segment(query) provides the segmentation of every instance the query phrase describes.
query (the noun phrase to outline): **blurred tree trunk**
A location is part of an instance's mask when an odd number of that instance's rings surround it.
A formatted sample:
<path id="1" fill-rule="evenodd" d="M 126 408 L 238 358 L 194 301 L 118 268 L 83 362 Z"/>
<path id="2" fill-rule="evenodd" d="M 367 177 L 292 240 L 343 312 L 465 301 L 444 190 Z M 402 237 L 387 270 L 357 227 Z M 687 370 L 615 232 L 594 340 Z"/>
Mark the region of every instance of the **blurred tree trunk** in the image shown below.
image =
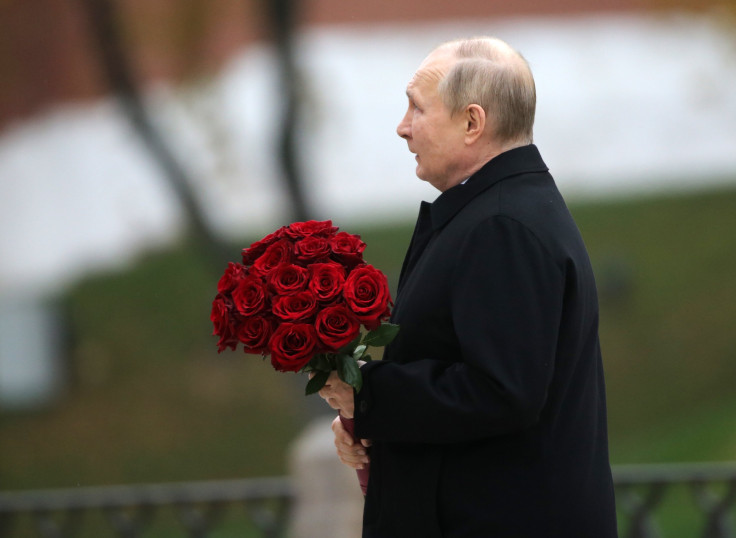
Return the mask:
<path id="1" fill-rule="evenodd" d="M 298 0 L 262 0 L 262 4 L 268 16 L 274 44 L 277 52 L 282 109 L 282 114 L 278 145 L 278 155 L 286 188 L 290 198 L 293 221 L 304 221 L 309 219 L 311 212 L 304 196 L 303 179 L 299 163 L 296 130 L 299 108 L 299 89 L 300 83 L 293 52 L 293 44 Z M 304 399 L 304 390 L 306 379 L 302 376 L 287 376 L 291 381 L 291 386 L 299 405 L 300 412 L 306 420 L 322 416 L 334 416 L 334 412 L 321 398 L 312 396 Z"/>
<path id="2" fill-rule="evenodd" d="M 298 0 L 263 0 L 263 5 L 270 20 L 270 25 L 277 52 L 280 84 L 283 105 L 282 110 L 283 114 L 278 143 L 278 154 L 287 191 L 289 195 L 293 220 L 300 221 L 308 220 L 312 213 L 305 198 L 302 172 L 300 168 L 296 128 L 299 115 L 299 92 L 300 82 L 294 58 L 293 44 L 298 10 Z"/>
<path id="3" fill-rule="evenodd" d="M 191 186 L 191 181 L 183 166 L 175 157 L 162 136 L 153 124 L 136 85 L 125 52 L 120 33 L 120 26 L 113 0 L 81 0 L 88 15 L 103 71 L 111 88 L 115 93 L 127 118 L 135 131 L 141 138 L 144 146 L 161 168 L 166 179 L 176 194 L 187 217 L 190 230 L 198 246 L 218 270 L 222 270 L 222 264 L 229 258 L 224 244 L 213 232 Z"/>

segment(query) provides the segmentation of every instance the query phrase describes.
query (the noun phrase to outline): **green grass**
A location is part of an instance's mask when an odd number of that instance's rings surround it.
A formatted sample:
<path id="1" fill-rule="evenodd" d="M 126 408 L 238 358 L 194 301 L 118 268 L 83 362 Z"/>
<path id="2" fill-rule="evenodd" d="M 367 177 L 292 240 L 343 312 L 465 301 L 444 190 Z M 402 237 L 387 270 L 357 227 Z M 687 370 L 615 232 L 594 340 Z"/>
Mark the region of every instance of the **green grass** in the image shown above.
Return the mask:
<path id="1" fill-rule="evenodd" d="M 731 398 L 733 382 L 736 376 L 736 339 L 733 328 L 736 308 L 736 192 L 729 190 L 675 197 L 632 200 L 575 207 L 573 212 L 581 228 L 595 266 L 601 294 L 601 336 L 608 377 L 610 428 L 614 439 L 627 438 L 639 432 L 646 437 L 649 429 L 678 418 L 686 418 L 700 408 L 729 408 L 720 405 L 722 398 Z M 619 460 L 614 444 L 614 459 Z M 730 418 L 736 417 L 730 407 Z M 730 454 L 736 454 L 732 443 Z"/>
<path id="2" fill-rule="evenodd" d="M 91 277 L 70 290 L 61 300 L 71 337 L 66 352 L 71 374 L 68 391 L 56 407 L 34 413 L 0 413 L 0 488 L 17 489 L 265 476 L 286 474 L 289 446 L 307 419 L 303 389 L 305 379 L 295 374 L 278 374 L 259 358 L 231 352 L 216 353 L 208 316 L 218 274 L 187 245 L 146 256 L 128 270 Z M 601 336 L 606 367 L 612 460 L 617 463 L 729 460 L 736 454 L 736 394 L 732 388 L 736 373 L 736 232 L 736 189 L 677 196 L 572 204 L 572 211 L 582 231 L 596 270 L 601 299 Z M 387 273 L 394 289 L 413 223 L 408 221 L 380 225 L 343 227 L 367 241 L 366 259 Z M 234 260 L 248 239 L 232 247 Z M 688 513 L 688 509 L 670 508 L 668 512 Z"/>

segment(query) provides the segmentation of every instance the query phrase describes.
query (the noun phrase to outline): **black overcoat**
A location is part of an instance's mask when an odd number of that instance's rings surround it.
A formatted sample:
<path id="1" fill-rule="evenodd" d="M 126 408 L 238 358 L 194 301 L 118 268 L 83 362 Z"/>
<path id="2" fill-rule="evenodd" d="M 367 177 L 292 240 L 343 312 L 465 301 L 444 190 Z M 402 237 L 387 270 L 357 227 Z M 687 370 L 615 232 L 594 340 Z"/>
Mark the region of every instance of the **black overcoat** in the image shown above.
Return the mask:
<path id="1" fill-rule="evenodd" d="M 604 380 L 598 336 L 598 307 L 594 277 L 583 240 L 535 145 L 529 145 L 500 154 L 464 183 L 442 193 L 432 204 L 424 202 L 401 274 L 392 321 L 402 326 L 398 336 L 385 352 L 384 359 L 363 366 L 364 387 L 356 396 L 355 427 L 359 437 L 373 439 L 371 473 L 365 505 L 363 537 L 377 538 L 487 537 L 492 538 L 606 538 L 616 537 L 614 498 L 608 452 Z"/>

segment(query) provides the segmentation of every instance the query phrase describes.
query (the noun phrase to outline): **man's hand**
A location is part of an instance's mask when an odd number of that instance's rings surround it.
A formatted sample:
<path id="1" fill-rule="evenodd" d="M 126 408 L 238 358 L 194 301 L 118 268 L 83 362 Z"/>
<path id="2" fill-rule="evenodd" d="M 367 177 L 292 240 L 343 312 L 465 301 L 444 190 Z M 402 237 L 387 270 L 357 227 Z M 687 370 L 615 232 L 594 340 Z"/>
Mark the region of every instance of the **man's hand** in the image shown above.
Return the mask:
<path id="1" fill-rule="evenodd" d="M 355 469 L 363 469 L 370 461 L 366 448 L 371 445 L 370 440 L 363 440 L 359 443 L 355 442 L 352 437 L 344 428 L 338 415 L 333 421 L 332 429 L 335 434 L 335 445 L 337 449 L 337 454 L 341 462 L 346 465 Z"/>
<path id="2" fill-rule="evenodd" d="M 334 409 L 340 411 L 341 415 L 346 418 L 354 418 L 354 388 L 341 380 L 336 371 L 332 371 L 324 387 L 319 391 L 319 395 Z"/>

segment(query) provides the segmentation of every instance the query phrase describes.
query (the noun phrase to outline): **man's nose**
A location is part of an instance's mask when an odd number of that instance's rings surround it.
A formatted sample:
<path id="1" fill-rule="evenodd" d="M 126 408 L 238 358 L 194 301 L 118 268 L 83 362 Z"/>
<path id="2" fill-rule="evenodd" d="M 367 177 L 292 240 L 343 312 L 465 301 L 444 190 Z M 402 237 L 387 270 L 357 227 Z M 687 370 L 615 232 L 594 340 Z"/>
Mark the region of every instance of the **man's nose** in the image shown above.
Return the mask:
<path id="1" fill-rule="evenodd" d="M 410 138 L 411 131 L 410 126 L 410 121 L 408 116 L 408 112 L 402 119 L 398 125 L 396 131 L 399 136 L 404 139 Z"/>

